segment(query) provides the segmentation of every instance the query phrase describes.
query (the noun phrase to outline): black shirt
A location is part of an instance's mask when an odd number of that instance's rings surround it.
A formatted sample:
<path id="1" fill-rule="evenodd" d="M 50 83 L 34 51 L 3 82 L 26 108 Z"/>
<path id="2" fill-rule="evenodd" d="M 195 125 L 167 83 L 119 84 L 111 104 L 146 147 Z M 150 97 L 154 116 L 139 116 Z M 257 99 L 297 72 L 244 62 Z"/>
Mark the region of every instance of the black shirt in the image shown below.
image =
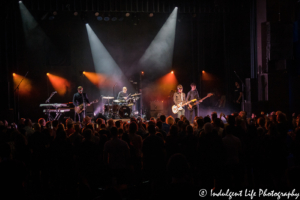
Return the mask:
<path id="1" fill-rule="evenodd" d="M 236 86 L 234 93 L 234 101 L 237 101 L 240 95 L 240 94 L 242 91 L 241 87 L 237 88 Z"/>
<path id="2" fill-rule="evenodd" d="M 189 101 L 193 99 L 195 99 L 199 100 L 200 98 L 197 90 L 196 89 L 194 90 L 189 91 L 187 95 L 187 99 L 185 100 Z"/>
<path id="3" fill-rule="evenodd" d="M 83 103 L 83 97 L 85 101 L 85 103 L 90 103 L 86 93 L 83 93 L 81 94 L 77 92 L 77 93 L 74 94 L 73 98 L 73 102 L 74 106 L 78 106 Z"/>
<path id="4" fill-rule="evenodd" d="M 117 99 L 123 100 L 125 99 L 123 98 L 128 96 L 128 94 L 123 92 L 124 91 L 120 91 L 118 95 Z"/>

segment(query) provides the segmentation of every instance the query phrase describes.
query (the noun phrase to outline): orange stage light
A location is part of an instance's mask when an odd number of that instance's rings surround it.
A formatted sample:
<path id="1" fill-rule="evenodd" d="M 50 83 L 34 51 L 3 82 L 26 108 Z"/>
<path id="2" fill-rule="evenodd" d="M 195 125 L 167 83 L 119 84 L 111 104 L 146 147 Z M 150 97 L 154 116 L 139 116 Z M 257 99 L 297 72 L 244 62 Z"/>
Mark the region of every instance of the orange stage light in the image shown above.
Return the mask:
<path id="1" fill-rule="evenodd" d="M 60 95 L 64 95 L 67 91 L 69 87 L 70 89 L 70 82 L 67 80 L 61 77 L 48 73 L 47 74 L 51 83 L 53 87 L 58 93 Z"/>
<path id="2" fill-rule="evenodd" d="M 102 87 L 107 86 L 111 84 L 113 84 L 111 80 L 113 80 L 113 79 L 106 76 L 102 74 L 91 72 L 85 72 L 85 76 L 95 85 L 99 88 Z"/>
<path id="3" fill-rule="evenodd" d="M 19 84 L 21 85 L 19 87 L 19 93 L 22 95 L 29 95 L 32 89 L 31 81 L 23 76 L 19 75 L 15 73 L 13 73 L 14 88 L 16 88 Z M 20 83 L 21 82 L 22 78 L 23 80 L 21 84 Z"/>
<path id="4" fill-rule="evenodd" d="M 172 75 L 174 72 L 175 71 L 171 71 Z"/>
<path id="5" fill-rule="evenodd" d="M 83 70 L 83 74 L 86 74 L 85 70 L 84 72 Z"/>
<path id="6" fill-rule="evenodd" d="M 203 71 L 202 69 L 202 73 L 205 73 L 204 69 Z"/>

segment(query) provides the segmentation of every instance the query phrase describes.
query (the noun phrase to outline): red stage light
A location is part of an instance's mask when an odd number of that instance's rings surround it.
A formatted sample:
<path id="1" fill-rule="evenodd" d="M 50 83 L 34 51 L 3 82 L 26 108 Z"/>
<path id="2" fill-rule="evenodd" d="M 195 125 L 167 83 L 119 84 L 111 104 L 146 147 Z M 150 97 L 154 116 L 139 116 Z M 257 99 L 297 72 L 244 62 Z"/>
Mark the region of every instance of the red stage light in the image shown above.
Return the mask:
<path id="1" fill-rule="evenodd" d="M 203 71 L 202 69 L 202 73 L 205 73 L 204 69 Z"/>

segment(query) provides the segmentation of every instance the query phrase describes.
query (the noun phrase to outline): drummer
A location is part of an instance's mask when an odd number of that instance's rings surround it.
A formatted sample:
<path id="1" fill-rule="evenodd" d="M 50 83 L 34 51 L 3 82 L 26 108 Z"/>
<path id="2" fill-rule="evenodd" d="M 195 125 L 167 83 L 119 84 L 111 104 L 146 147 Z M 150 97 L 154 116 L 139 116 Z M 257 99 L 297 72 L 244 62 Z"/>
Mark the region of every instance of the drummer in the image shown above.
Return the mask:
<path id="1" fill-rule="evenodd" d="M 127 88 L 125 87 L 123 87 L 122 91 L 119 92 L 118 95 L 117 99 L 120 100 L 127 100 L 128 96 L 127 92 Z"/>

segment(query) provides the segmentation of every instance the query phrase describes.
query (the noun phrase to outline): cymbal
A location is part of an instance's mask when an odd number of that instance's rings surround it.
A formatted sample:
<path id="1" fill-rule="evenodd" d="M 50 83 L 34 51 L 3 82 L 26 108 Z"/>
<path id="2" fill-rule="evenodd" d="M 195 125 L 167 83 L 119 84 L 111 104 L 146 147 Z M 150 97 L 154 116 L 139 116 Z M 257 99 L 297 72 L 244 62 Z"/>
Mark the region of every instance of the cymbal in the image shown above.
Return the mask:
<path id="1" fill-rule="evenodd" d="M 113 102 L 120 103 L 122 101 L 118 100 L 113 100 Z"/>
<path id="2" fill-rule="evenodd" d="M 134 94 L 130 96 L 137 96 L 142 94 L 140 93 L 136 93 Z"/>
<path id="3" fill-rule="evenodd" d="M 106 99 L 114 99 L 114 97 L 107 96 L 106 98 L 105 96 L 101 98 Z"/>

